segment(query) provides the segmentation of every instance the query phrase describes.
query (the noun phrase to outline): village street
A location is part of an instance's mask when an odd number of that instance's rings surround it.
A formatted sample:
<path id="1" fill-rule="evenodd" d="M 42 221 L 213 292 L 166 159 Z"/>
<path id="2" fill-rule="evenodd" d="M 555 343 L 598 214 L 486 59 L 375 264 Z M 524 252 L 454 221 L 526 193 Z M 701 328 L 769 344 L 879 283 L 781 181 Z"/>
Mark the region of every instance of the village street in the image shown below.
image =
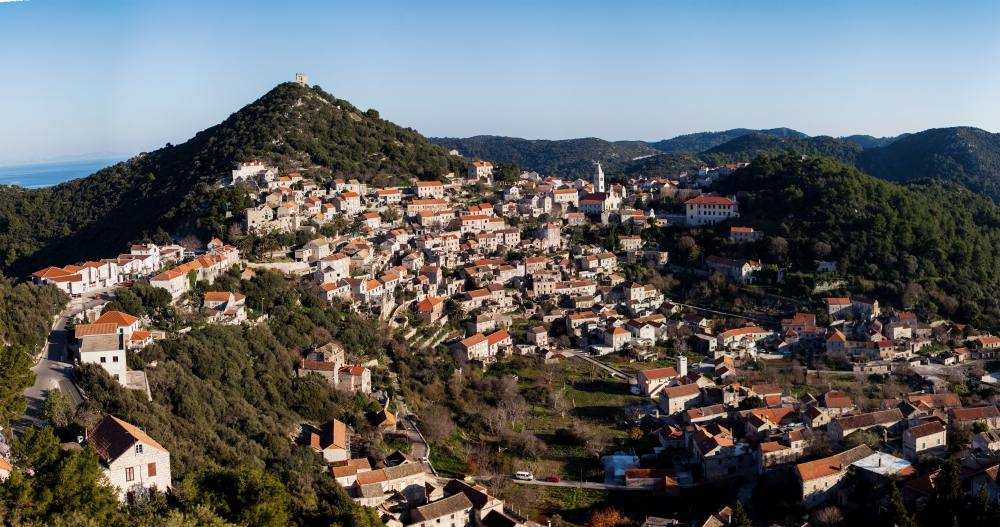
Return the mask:
<path id="1" fill-rule="evenodd" d="M 92 296 L 113 290 L 106 289 L 88 292 L 89 296 L 78 299 L 73 299 L 56 320 L 47 340 L 45 347 L 36 358 L 37 362 L 32 369 L 36 376 L 35 384 L 25 390 L 24 394 L 28 401 L 28 407 L 25 416 L 14 424 L 14 430 L 21 432 L 31 425 L 41 426 L 41 409 L 46 390 L 58 389 L 69 396 L 71 407 L 75 410 L 83 401 L 83 397 L 73 378 L 73 365 L 67 354 L 67 336 L 66 325 L 71 318 L 84 311 L 107 303 L 110 299 L 93 299 Z"/>

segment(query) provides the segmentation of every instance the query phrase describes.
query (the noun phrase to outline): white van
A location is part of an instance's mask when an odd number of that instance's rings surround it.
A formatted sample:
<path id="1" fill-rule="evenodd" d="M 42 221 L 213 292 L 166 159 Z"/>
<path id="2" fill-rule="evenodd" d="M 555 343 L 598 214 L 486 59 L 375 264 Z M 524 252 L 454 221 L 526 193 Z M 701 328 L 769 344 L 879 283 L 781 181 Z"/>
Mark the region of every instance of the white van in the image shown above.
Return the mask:
<path id="1" fill-rule="evenodd" d="M 515 479 L 529 481 L 535 479 L 532 473 L 525 471 L 519 471 L 515 473 Z"/>

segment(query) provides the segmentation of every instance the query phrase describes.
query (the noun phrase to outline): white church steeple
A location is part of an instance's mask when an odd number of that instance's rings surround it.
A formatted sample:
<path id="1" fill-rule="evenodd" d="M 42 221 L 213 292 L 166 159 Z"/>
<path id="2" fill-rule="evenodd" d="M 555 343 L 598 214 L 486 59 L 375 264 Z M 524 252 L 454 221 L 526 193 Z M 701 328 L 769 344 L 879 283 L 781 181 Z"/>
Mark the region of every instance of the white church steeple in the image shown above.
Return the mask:
<path id="1" fill-rule="evenodd" d="M 595 188 L 595 193 L 601 193 L 605 192 L 605 187 L 604 174 L 601 167 L 600 163 L 598 160 L 594 175 L 594 179 L 593 183 Z"/>

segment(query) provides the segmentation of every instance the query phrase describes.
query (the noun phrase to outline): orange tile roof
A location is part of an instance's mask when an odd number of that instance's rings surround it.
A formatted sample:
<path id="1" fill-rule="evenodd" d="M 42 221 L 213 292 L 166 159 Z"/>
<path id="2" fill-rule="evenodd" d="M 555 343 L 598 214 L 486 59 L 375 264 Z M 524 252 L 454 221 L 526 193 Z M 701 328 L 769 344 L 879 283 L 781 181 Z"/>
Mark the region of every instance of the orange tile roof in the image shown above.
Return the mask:
<path id="1" fill-rule="evenodd" d="M 477 334 L 462 340 L 461 344 L 468 348 L 483 342 L 487 342 L 487 338 L 479 332 Z"/>
<path id="2" fill-rule="evenodd" d="M 500 330 L 488 336 L 487 339 L 488 343 L 492 346 L 506 339 L 510 339 L 510 335 L 504 330 Z"/>
<path id="3" fill-rule="evenodd" d="M 111 311 L 106 313 L 96 320 L 93 324 L 112 323 L 120 327 L 134 325 L 138 320 L 138 318 L 118 311 Z"/>
<path id="4" fill-rule="evenodd" d="M 226 292 L 207 292 L 205 296 L 205 302 L 215 301 L 219 301 L 224 302 L 229 301 L 232 293 Z"/>

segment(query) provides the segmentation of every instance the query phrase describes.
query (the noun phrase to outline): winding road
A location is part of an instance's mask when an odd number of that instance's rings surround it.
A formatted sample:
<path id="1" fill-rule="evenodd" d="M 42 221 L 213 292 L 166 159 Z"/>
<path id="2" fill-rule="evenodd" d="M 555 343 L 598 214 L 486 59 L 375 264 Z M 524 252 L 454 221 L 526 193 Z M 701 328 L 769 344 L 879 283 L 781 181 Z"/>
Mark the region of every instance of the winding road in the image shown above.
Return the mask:
<path id="1" fill-rule="evenodd" d="M 83 397 L 73 377 L 73 364 L 67 353 L 67 335 L 66 325 L 70 318 L 84 310 L 105 304 L 110 300 L 103 299 L 97 300 L 88 297 L 72 300 L 54 323 L 45 345 L 32 370 L 36 376 L 35 384 L 24 391 L 28 404 L 25 416 L 14 423 L 14 430 L 20 434 L 30 426 L 38 426 L 42 425 L 41 410 L 46 390 L 57 388 L 69 396 L 71 407 L 75 410 L 83 401 Z M 90 291 L 91 296 L 108 290 Z"/>

